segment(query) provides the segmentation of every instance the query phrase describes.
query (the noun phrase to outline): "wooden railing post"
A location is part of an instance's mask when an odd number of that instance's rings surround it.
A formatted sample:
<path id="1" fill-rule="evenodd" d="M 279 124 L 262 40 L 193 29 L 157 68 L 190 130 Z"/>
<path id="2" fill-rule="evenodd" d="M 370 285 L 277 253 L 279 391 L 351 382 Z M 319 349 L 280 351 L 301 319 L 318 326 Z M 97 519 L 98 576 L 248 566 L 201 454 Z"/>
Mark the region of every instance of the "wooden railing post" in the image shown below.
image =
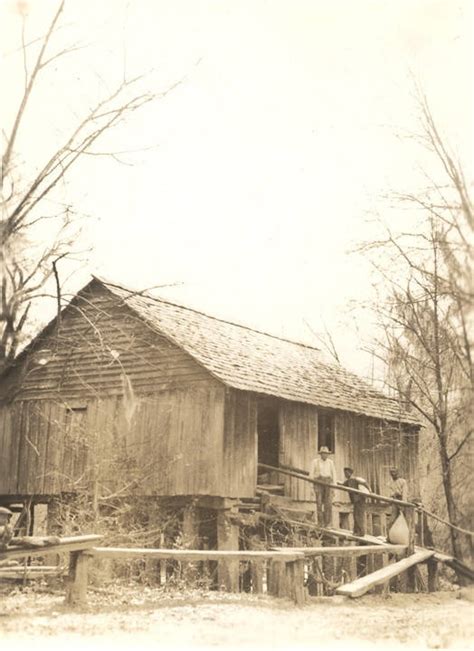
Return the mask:
<path id="1" fill-rule="evenodd" d="M 286 582 L 285 561 L 275 559 L 270 562 L 269 571 L 268 592 L 273 596 L 280 597 L 284 597 L 287 595 Z"/>
<path id="2" fill-rule="evenodd" d="M 416 516 L 415 507 L 405 507 L 405 517 L 408 525 L 409 537 L 406 555 L 410 556 L 415 553 Z M 416 588 L 416 570 L 414 565 L 408 569 L 406 574 L 407 582 L 406 587 L 408 592 L 415 592 Z"/>
<path id="3" fill-rule="evenodd" d="M 288 562 L 286 564 L 286 583 L 287 595 L 294 601 L 296 605 L 303 605 L 305 601 L 304 572 L 304 559 L 297 559 L 299 560 Z"/>
<path id="4" fill-rule="evenodd" d="M 70 553 L 69 573 L 67 584 L 66 603 L 71 606 L 79 606 L 87 604 L 88 568 L 91 557 L 87 552 L 81 551 L 75 551 Z"/>
<path id="5" fill-rule="evenodd" d="M 415 507 L 411 506 L 405 508 L 405 517 L 408 527 L 409 533 L 409 537 L 407 551 L 407 555 L 412 555 L 415 551 L 415 532 L 416 528 Z"/>
<path id="6" fill-rule="evenodd" d="M 264 570 L 263 565 L 263 561 L 251 561 L 250 564 L 251 579 L 252 589 L 253 593 L 263 593 L 263 576 Z"/>

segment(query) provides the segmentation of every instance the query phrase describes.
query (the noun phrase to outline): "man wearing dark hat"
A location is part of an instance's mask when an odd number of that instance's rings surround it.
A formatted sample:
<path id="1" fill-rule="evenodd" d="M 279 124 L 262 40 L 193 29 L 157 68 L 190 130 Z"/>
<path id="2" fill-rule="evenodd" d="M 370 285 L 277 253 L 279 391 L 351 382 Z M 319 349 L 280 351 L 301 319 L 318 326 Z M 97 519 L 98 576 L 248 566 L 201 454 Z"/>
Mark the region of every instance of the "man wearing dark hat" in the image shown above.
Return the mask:
<path id="1" fill-rule="evenodd" d="M 316 501 L 317 518 L 318 524 L 326 527 L 331 525 L 332 521 L 332 491 L 329 484 L 337 484 L 335 467 L 332 459 L 329 459 L 330 451 L 325 445 L 320 448 L 320 457 L 315 458 L 312 462 L 309 475 L 311 479 L 315 479 L 322 483 L 313 485 Z"/>
<path id="2" fill-rule="evenodd" d="M 362 495 L 356 494 L 351 492 L 349 494 L 353 507 L 353 512 L 354 528 L 353 532 L 355 535 L 364 536 L 366 532 L 366 498 Z M 370 493 L 370 489 L 366 480 L 361 477 L 353 477 L 353 469 L 350 467 L 345 467 L 344 470 L 345 480 L 342 485 L 369 493 Z"/>

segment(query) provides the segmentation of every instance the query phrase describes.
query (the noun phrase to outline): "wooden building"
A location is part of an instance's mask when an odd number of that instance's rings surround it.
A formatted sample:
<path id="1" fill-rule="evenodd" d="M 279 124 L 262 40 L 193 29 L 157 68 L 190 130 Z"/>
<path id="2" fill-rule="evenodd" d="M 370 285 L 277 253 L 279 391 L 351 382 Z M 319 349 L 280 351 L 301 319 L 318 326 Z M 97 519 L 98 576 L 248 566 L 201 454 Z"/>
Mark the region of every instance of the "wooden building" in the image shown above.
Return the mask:
<path id="1" fill-rule="evenodd" d="M 194 497 L 209 505 L 254 498 L 261 483 L 283 484 L 280 492 L 296 501 L 312 505 L 312 491 L 308 484 L 289 477 L 261 476 L 257 463 L 307 470 L 320 445 L 327 445 L 333 453 L 339 478 L 343 477 L 343 466 L 350 465 L 369 482 L 374 491 L 388 495 L 388 466 L 398 465 L 413 494 L 418 492 L 416 471 L 418 421 L 415 415 L 342 367 L 326 362 L 318 349 L 272 336 L 94 278 L 18 357 L 14 365 L 0 378 L 0 503 L 23 502 L 29 495 L 36 503 L 47 503 L 59 495 L 84 491 L 105 496 L 116 493 L 155 497 Z M 350 511 L 349 503 L 342 500 L 337 509 L 342 513 Z"/>

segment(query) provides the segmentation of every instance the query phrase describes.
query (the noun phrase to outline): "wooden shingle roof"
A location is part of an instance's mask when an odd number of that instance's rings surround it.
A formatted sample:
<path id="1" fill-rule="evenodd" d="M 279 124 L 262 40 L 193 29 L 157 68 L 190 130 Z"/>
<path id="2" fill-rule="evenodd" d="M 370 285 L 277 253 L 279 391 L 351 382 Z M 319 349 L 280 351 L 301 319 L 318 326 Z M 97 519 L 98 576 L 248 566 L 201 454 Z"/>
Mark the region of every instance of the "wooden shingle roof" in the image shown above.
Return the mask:
<path id="1" fill-rule="evenodd" d="M 215 377 L 226 385 L 238 389 L 328 408 L 337 409 L 386 420 L 420 425 L 416 415 L 403 408 L 398 401 L 376 390 L 356 375 L 339 366 L 323 360 L 321 352 L 315 348 L 283 339 L 213 317 L 194 310 L 142 293 L 138 293 L 107 281 L 97 278 L 108 290 L 126 304 L 154 330 L 167 338 L 188 353 Z"/>

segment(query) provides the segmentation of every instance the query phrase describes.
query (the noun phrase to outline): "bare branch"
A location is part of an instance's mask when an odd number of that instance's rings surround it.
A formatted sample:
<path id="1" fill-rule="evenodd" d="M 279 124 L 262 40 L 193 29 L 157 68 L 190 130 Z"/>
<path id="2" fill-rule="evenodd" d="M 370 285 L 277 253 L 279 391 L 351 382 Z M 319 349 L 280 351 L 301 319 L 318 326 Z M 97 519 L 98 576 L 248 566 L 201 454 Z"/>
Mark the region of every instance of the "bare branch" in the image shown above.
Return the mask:
<path id="1" fill-rule="evenodd" d="M 18 110 L 15 119 L 10 136 L 7 140 L 7 146 L 4 154 L 2 158 L 2 168 L 0 171 L 0 186 L 3 187 L 3 181 L 5 176 L 9 173 L 10 169 L 11 156 L 15 143 L 20 124 L 22 120 L 37 76 L 42 66 L 43 58 L 57 23 L 64 8 L 65 0 L 61 0 L 57 10 L 51 22 L 48 30 L 44 38 L 32 72 L 26 87 Z"/>

